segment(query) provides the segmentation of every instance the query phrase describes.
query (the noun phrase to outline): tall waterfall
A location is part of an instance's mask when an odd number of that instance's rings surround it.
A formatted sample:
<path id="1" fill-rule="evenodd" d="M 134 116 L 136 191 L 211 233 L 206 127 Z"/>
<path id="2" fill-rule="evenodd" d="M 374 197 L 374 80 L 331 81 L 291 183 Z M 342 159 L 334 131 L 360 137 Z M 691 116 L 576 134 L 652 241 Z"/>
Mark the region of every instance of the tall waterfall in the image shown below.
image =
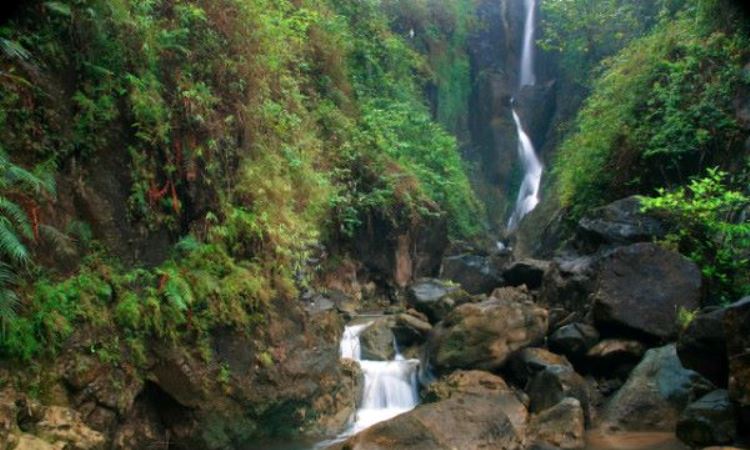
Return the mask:
<path id="1" fill-rule="evenodd" d="M 419 364 L 419 359 L 406 359 L 399 353 L 397 346 L 395 359 L 391 361 L 379 361 L 361 360 L 361 354 L 360 335 L 370 324 L 346 326 L 340 346 L 342 358 L 354 359 L 359 362 L 364 375 L 364 383 L 361 407 L 357 410 L 352 427 L 344 434 L 348 435 L 356 433 L 377 423 L 386 420 L 413 409 L 418 403 L 417 380 L 417 371 Z"/>
<path id="2" fill-rule="evenodd" d="M 539 192 L 542 174 L 542 165 L 536 154 L 532 141 L 524 129 L 514 105 L 513 110 L 513 117 L 516 127 L 518 138 L 518 153 L 524 172 L 524 177 L 518 194 L 514 211 L 509 219 L 507 227 L 510 232 L 515 230 L 524 216 L 533 210 L 539 202 Z M 534 51 L 534 35 L 536 0 L 524 0 L 527 11 L 525 20 L 523 45 L 521 58 L 520 79 L 521 87 L 534 85 L 536 81 L 533 67 Z"/>
<path id="3" fill-rule="evenodd" d="M 527 10 L 524 28 L 523 46 L 522 50 L 520 76 L 520 82 L 521 86 L 534 85 L 536 80 L 533 68 L 534 50 L 534 34 L 535 22 L 536 0 L 524 0 L 525 6 Z"/>

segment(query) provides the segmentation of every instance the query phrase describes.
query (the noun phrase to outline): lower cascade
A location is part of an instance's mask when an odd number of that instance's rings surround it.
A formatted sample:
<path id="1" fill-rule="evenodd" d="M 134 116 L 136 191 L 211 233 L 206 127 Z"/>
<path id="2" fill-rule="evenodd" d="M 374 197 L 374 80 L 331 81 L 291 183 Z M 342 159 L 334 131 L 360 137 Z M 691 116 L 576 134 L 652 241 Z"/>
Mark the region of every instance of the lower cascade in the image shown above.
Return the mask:
<path id="1" fill-rule="evenodd" d="M 405 359 L 398 351 L 396 344 L 396 355 L 392 361 L 382 361 L 362 360 L 361 355 L 360 335 L 371 323 L 346 326 L 340 346 L 341 357 L 358 361 L 364 374 L 364 383 L 362 399 L 362 404 L 356 413 L 351 426 L 344 434 L 348 436 L 363 430 L 375 424 L 409 411 L 418 405 L 417 380 L 417 374 L 420 362 L 418 359 Z"/>
<path id="2" fill-rule="evenodd" d="M 521 220 L 525 216 L 535 208 L 539 202 L 539 191 L 543 169 L 530 138 L 523 128 L 520 118 L 513 108 L 513 116 L 517 131 L 519 140 L 518 149 L 519 157 L 523 167 L 524 173 L 523 181 L 518 193 L 515 209 L 508 223 L 508 229 L 511 231 L 515 230 Z"/>

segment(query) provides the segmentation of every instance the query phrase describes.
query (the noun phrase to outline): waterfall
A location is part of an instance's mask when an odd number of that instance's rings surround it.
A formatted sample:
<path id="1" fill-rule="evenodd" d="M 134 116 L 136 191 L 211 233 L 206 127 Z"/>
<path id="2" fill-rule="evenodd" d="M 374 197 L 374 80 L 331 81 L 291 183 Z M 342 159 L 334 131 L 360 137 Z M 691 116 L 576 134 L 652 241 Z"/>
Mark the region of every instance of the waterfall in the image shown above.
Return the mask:
<path id="1" fill-rule="evenodd" d="M 508 222 L 508 229 L 512 231 L 517 227 L 523 217 L 535 208 L 539 202 L 539 191 L 542 173 L 542 166 L 536 154 L 532 143 L 528 135 L 523 128 L 519 117 L 514 108 L 513 116 L 517 131 L 519 140 L 518 147 L 518 153 L 524 172 L 524 177 L 517 197 L 515 209 Z"/>
<path id="2" fill-rule="evenodd" d="M 534 32 L 535 22 L 536 0 L 524 0 L 525 6 L 527 10 L 524 28 L 523 46 L 521 58 L 520 81 L 521 87 L 535 84 L 535 75 L 533 69 L 534 47 Z"/>
<path id="3" fill-rule="evenodd" d="M 361 359 L 360 335 L 370 324 L 346 326 L 341 343 L 341 357 L 353 359 L 359 362 L 364 375 L 364 383 L 361 407 L 357 411 L 352 426 L 344 435 L 354 434 L 379 422 L 389 419 L 412 409 L 418 404 L 417 375 L 420 360 L 414 359 L 406 359 L 399 353 L 395 341 L 396 355 L 393 361 L 373 361 Z"/>
<path id="4" fill-rule="evenodd" d="M 529 136 L 524 129 L 514 105 L 512 112 L 518 136 L 518 153 L 524 172 L 523 180 L 517 196 L 516 205 L 507 225 L 508 231 L 514 231 L 524 216 L 533 210 L 539 202 L 539 191 L 542 173 L 542 166 Z M 534 50 L 534 35 L 536 0 L 524 0 L 527 11 L 525 20 L 523 45 L 521 58 L 520 79 L 521 88 L 534 85 L 536 80 L 533 68 Z"/>

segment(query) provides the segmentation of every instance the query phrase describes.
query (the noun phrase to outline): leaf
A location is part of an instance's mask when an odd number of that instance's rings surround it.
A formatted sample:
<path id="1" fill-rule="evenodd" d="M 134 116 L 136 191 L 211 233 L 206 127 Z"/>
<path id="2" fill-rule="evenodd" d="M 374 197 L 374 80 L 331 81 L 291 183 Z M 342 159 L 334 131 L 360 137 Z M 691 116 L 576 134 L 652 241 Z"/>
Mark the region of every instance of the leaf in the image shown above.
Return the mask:
<path id="1" fill-rule="evenodd" d="M 43 4 L 46 8 L 53 12 L 66 17 L 70 17 L 72 14 L 72 12 L 69 5 L 56 1 L 48 1 Z"/>

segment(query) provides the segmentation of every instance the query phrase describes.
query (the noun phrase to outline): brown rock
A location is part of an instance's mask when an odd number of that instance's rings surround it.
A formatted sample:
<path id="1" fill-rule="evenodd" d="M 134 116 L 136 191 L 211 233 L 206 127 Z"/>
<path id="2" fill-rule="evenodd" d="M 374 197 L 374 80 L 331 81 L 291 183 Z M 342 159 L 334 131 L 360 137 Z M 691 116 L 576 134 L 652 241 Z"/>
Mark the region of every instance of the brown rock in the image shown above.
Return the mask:
<path id="1" fill-rule="evenodd" d="M 459 307 L 445 318 L 435 329 L 428 343 L 432 367 L 440 374 L 457 369 L 475 369 L 492 370 L 500 368 L 512 353 L 543 339 L 547 329 L 547 312 L 533 303 L 527 293 L 517 288 L 505 288 L 496 290 L 491 298 L 483 302 L 466 304 Z"/>
<path id="2" fill-rule="evenodd" d="M 581 449 L 585 447 L 584 437 L 585 427 L 584 413 L 579 401 L 574 398 L 566 398 L 557 404 L 531 417 L 528 428 L 528 442 L 549 444 L 561 449 Z"/>

